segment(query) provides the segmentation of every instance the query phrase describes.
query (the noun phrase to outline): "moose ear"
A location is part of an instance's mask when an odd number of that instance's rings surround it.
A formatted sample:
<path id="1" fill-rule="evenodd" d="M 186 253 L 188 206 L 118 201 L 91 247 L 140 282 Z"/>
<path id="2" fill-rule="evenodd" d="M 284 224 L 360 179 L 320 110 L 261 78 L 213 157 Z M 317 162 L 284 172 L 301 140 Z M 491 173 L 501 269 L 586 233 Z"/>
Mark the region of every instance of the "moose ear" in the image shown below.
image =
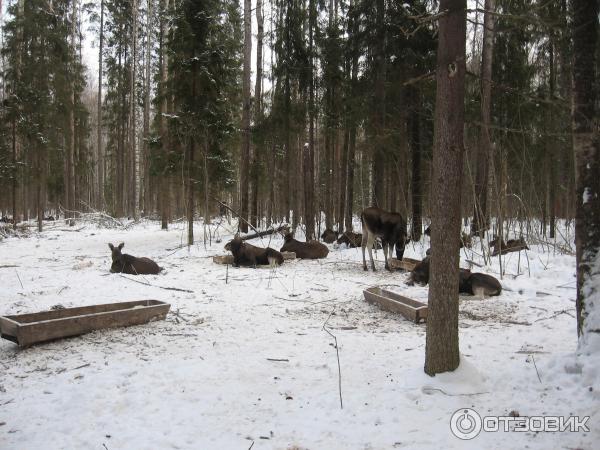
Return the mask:
<path id="1" fill-rule="evenodd" d="M 114 247 L 112 243 L 109 243 L 108 245 L 112 252 L 113 249 L 114 251 Z"/>
<path id="2" fill-rule="evenodd" d="M 120 243 L 118 247 L 120 251 L 124 246 L 124 243 Z"/>

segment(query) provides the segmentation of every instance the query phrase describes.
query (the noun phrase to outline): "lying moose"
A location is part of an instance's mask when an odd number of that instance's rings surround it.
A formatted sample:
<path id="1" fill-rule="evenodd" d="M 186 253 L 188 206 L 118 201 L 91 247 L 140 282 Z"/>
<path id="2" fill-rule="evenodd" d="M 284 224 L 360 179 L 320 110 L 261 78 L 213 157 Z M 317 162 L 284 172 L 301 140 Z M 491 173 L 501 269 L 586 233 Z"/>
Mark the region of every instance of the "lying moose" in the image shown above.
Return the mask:
<path id="1" fill-rule="evenodd" d="M 492 296 L 496 296 L 501 294 L 502 288 L 498 280 L 492 276 L 481 273 L 473 273 L 467 269 L 460 269 L 459 276 L 459 293 L 463 293 L 481 297 Z M 416 283 L 423 286 L 429 283 L 430 256 L 428 255 L 415 267 L 411 273 L 409 280 L 407 284 L 412 285 Z"/>
<path id="2" fill-rule="evenodd" d="M 120 243 L 116 248 L 110 242 L 108 245 L 112 252 L 112 263 L 110 271 L 112 273 L 122 273 L 134 275 L 151 274 L 158 274 L 162 269 L 151 259 L 144 257 L 139 258 L 128 254 L 122 254 L 121 251 L 125 243 Z"/>
<path id="3" fill-rule="evenodd" d="M 339 235 L 339 233 L 330 229 L 325 229 L 321 236 L 321 239 L 326 243 L 331 244 L 335 242 Z"/>
<path id="4" fill-rule="evenodd" d="M 236 235 L 233 240 L 226 245 L 226 248 L 232 252 L 234 259 L 233 266 L 237 267 L 241 266 L 252 267 L 256 268 L 257 265 L 281 265 L 284 261 L 283 255 L 279 252 L 269 247 L 265 248 L 259 248 L 243 241 L 239 235 Z"/>
<path id="5" fill-rule="evenodd" d="M 305 242 L 301 242 L 294 239 L 292 233 L 286 233 L 284 237 L 285 242 L 279 251 L 284 252 L 295 252 L 297 258 L 304 259 L 318 259 L 327 257 L 329 250 L 325 245 L 317 241 L 313 240 Z"/>

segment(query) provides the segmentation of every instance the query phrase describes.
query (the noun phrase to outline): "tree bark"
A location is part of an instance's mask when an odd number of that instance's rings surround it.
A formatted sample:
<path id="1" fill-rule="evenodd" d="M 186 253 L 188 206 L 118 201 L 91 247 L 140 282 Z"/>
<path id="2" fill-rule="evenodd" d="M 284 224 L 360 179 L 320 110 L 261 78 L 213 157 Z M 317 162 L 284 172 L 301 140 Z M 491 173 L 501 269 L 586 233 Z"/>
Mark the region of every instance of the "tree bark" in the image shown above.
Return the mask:
<path id="1" fill-rule="evenodd" d="M 75 151 L 75 116 L 76 96 L 74 84 L 74 80 L 72 80 L 71 93 L 71 102 L 69 110 L 69 144 L 66 164 L 65 191 L 66 203 L 68 212 L 66 216 L 71 217 L 76 206 L 75 201 L 75 187 L 74 189 L 75 177 L 74 159 Z M 74 0 L 72 5 L 71 26 L 71 40 L 70 44 L 73 57 L 75 53 L 75 46 L 77 31 L 76 23 L 77 21 L 77 0 Z"/>
<path id="2" fill-rule="evenodd" d="M 412 214 L 411 237 L 413 241 L 419 241 L 422 233 L 422 186 L 421 163 L 420 125 L 420 97 L 416 88 L 410 88 L 412 92 L 409 94 L 412 101 L 412 113 L 410 119 L 410 136 L 412 163 L 411 194 L 412 206 Z"/>
<path id="3" fill-rule="evenodd" d="M 386 94 L 385 90 L 386 74 L 386 62 L 385 49 L 386 45 L 385 20 L 385 0 L 377 0 L 376 21 L 376 27 L 377 31 L 375 55 L 376 59 L 375 98 L 375 130 L 376 134 L 373 158 L 373 195 L 372 204 L 384 208 L 385 208 L 385 200 L 384 196 L 385 184 L 384 172 L 386 167 L 385 128 L 385 117 L 386 113 L 385 102 Z"/>
<path id="4" fill-rule="evenodd" d="M 153 11 L 153 0 L 147 0 L 147 21 L 146 26 L 147 32 L 146 43 L 145 66 L 144 113 L 144 127 L 143 134 L 144 138 L 143 161 L 143 172 L 142 176 L 143 184 L 143 208 L 145 215 L 150 212 L 151 205 L 150 186 L 150 152 L 148 139 L 150 134 L 150 110 L 151 70 L 151 64 L 152 34 L 151 30 Z"/>
<path id="5" fill-rule="evenodd" d="M 98 56 L 99 67 L 98 70 L 98 88 L 97 111 L 98 116 L 97 143 L 98 185 L 97 187 L 98 191 L 98 208 L 103 209 L 105 205 L 104 196 L 104 152 L 102 146 L 102 94 L 103 72 L 104 25 L 104 0 L 101 0 L 100 9 L 99 51 Z"/>
<path id="6" fill-rule="evenodd" d="M 242 120 L 242 140 L 241 153 L 240 176 L 240 210 L 239 229 L 244 233 L 248 231 L 248 222 L 249 184 L 250 135 L 250 117 L 251 95 L 250 91 L 251 75 L 251 56 L 252 46 L 251 23 L 251 0 L 244 0 L 244 45 L 243 68 L 243 78 L 242 95 L 243 99 Z"/>
<path id="7" fill-rule="evenodd" d="M 477 175 L 476 173 L 474 216 L 472 234 L 483 234 L 489 227 L 488 210 L 487 203 L 489 159 L 493 157 L 490 132 L 491 118 L 491 90 L 493 55 L 494 25 L 495 0 L 485 0 L 483 48 L 482 52 L 481 75 L 481 116 L 482 126 L 480 132 L 480 138 L 477 161 Z"/>
<path id="8" fill-rule="evenodd" d="M 596 93 L 596 57 L 598 34 L 598 5 L 597 1 L 573 0 L 573 20 L 572 27 L 574 51 L 573 74 L 574 85 L 573 118 L 573 145 L 576 162 L 576 230 L 575 234 L 577 269 L 577 298 L 576 303 L 578 336 L 600 332 L 597 323 L 587 323 L 586 319 L 593 312 L 592 308 L 599 308 L 599 298 L 600 294 L 594 286 L 598 274 L 593 274 L 592 270 L 597 261 L 600 249 L 600 176 L 600 152 L 597 131 L 597 118 L 595 109 Z"/>
<path id="9" fill-rule="evenodd" d="M 131 49 L 129 96 L 129 130 L 128 143 L 130 171 L 129 176 L 129 191 L 130 195 L 129 204 L 129 211 L 136 220 L 139 216 L 138 189 L 138 183 L 137 168 L 138 164 L 136 134 L 136 109 L 135 80 L 136 74 L 137 52 L 137 0 L 131 0 L 131 7 L 132 20 L 131 27 Z"/>
<path id="10" fill-rule="evenodd" d="M 161 0 L 160 8 L 161 12 L 160 17 L 160 83 L 159 87 L 160 97 L 160 116 L 159 120 L 161 140 L 161 151 L 163 159 L 163 170 L 159 177 L 158 184 L 161 219 L 161 229 L 167 230 L 170 213 L 170 186 L 168 176 L 168 134 L 166 117 L 168 96 L 166 91 L 167 83 L 168 62 L 167 47 L 166 43 L 167 37 L 167 20 L 166 16 L 169 9 L 169 0 Z"/>
<path id="11" fill-rule="evenodd" d="M 314 34 L 315 30 L 317 13 L 316 11 L 315 0 L 309 0 L 309 57 L 310 65 L 309 88 L 309 103 L 308 107 L 309 121 L 309 139 L 308 146 L 305 146 L 303 154 L 304 160 L 304 201 L 305 205 L 304 212 L 304 220 L 306 228 L 306 240 L 315 239 L 315 223 L 314 168 L 315 124 L 315 89 L 314 44 Z"/>
<path id="12" fill-rule="evenodd" d="M 257 28 L 257 51 L 256 72 L 255 95 L 256 112 L 255 123 L 262 123 L 263 117 L 262 92 L 263 64 L 264 19 L 263 14 L 262 0 L 257 0 L 256 6 Z M 251 178 L 250 219 L 252 226 L 257 227 L 259 222 L 258 211 L 259 171 L 259 146 L 255 144 L 253 151 L 251 170 Z"/>
<path id="13" fill-rule="evenodd" d="M 432 376 L 438 373 L 455 370 L 459 364 L 458 323 L 459 240 L 461 225 L 461 215 L 460 202 L 464 147 L 463 138 L 464 116 L 466 21 L 466 0 L 441 0 L 439 10 L 448 12 L 440 18 L 436 74 L 437 83 L 434 134 L 431 246 L 434 250 L 432 254 L 426 339 L 425 372 Z"/>

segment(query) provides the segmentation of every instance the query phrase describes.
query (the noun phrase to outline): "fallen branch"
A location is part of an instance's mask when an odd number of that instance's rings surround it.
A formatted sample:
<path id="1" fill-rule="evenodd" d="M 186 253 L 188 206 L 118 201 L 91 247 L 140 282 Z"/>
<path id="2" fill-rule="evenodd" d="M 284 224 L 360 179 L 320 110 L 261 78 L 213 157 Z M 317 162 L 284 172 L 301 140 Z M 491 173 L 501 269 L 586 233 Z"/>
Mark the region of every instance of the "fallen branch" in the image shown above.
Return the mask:
<path id="1" fill-rule="evenodd" d="M 340 403 L 340 408 L 343 409 L 343 403 L 341 383 L 342 382 L 341 373 L 341 368 L 339 354 L 339 349 L 338 345 L 337 338 L 334 334 L 332 334 L 326 326 L 328 321 L 335 311 L 335 305 L 324 324 L 322 329 L 330 335 L 334 339 L 337 359 L 338 367 L 338 384 Z"/>
<path id="2" fill-rule="evenodd" d="M 152 287 L 160 288 L 161 289 L 175 291 L 189 293 L 194 293 L 194 291 L 190 290 L 171 287 L 165 287 L 151 284 L 147 282 L 137 281 L 139 280 L 132 279 L 121 274 L 120 275 L 121 277 L 134 282 L 144 285 Z"/>

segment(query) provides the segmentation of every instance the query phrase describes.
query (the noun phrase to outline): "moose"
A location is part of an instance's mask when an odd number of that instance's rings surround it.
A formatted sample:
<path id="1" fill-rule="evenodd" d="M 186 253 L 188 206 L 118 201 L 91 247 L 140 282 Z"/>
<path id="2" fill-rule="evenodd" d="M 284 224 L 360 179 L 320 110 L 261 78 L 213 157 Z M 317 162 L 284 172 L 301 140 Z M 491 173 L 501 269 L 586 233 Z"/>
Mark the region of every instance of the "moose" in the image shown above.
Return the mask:
<path id="1" fill-rule="evenodd" d="M 361 246 L 362 238 L 362 234 L 359 233 L 355 233 L 351 231 L 345 231 L 336 241 L 338 245 L 346 244 L 347 248 L 356 248 Z"/>
<path id="2" fill-rule="evenodd" d="M 481 273 L 473 273 L 467 269 L 459 269 L 459 293 L 462 293 L 481 297 L 492 296 L 496 296 L 501 294 L 502 288 L 498 280 L 492 276 Z M 418 284 L 424 287 L 429 281 L 430 260 L 431 256 L 427 255 L 413 270 L 407 283 L 408 285 Z"/>
<path id="3" fill-rule="evenodd" d="M 292 233 L 288 232 L 284 237 L 285 242 L 279 251 L 284 252 L 295 252 L 297 258 L 304 259 L 315 259 L 326 258 L 330 250 L 323 244 L 317 241 L 313 240 L 302 242 L 295 240 Z"/>
<path id="4" fill-rule="evenodd" d="M 335 242 L 338 237 L 339 233 L 328 228 L 326 229 L 325 229 L 321 236 L 321 239 L 326 243 L 331 244 Z"/>
<path id="5" fill-rule="evenodd" d="M 369 256 L 372 270 L 376 271 L 372 255 L 372 249 L 375 242 L 376 238 L 381 238 L 385 261 L 385 269 L 392 271 L 389 261 L 392 257 L 392 250 L 395 244 L 397 259 L 402 259 L 407 239 L 406 222 L 399 213 L 391 212 L 386 211 L 377 207 L 369 207 L 364 210 L 361 215 L 361 219 L 363 230 L 362 245 L 363 270 L 368 271 L 365 256 L 365 248 L 368 247 Z"/>
<path id="6" fill-rule="evenodd" d="M 462 231 L 459 245 L 460 249 L 464 247 L 471 248 L 472 244 L 472 241 L 470 235 Z M 424 234 L 428 236 L 431 236 L 431 226 L 429 226 L 424 230 Z"/>
<path id="7" fill-rule="evenodd" d="M 269 247 L 265 248 L 260 248 L 243 241 L 239 235 L 236 235 L 233 240 L 229 242 L 226 246 L 232 253 L 234 258 L 233 266 L 238 267 L 243 266 L 256 268 L 257 265 L 281 265 L 284 261 L 283 255 L 276 250 Z"/>
<path id="8" fill-rule="evenodd" d="M 530 250 L 527 244 L 522 236 L 518 239 L 510 239 L 505 243 L 501 237 L 495 236 L 493 240 L 489 244 L 490 248 L 493 248 L 492 256 L 496 256 L 499 254 L 506 254 L 506 253 L 524 250 Z"/>
<path id="9" fill-rule="evenodd" d="M 134 275 L 144 275 L 142 274 L 153 275 L 158 274 L 162 269 L 157 263 L 150 259 L 145 257 L 139 258 L 128 254 L 124 254 L 120 251 L 124 248 L 124 243 L 120 243 L 116 248 L 111 242 L 108 245 L 112 253 L 112 264 L 110 270 L 111 273 L 122 273 Z"/>

